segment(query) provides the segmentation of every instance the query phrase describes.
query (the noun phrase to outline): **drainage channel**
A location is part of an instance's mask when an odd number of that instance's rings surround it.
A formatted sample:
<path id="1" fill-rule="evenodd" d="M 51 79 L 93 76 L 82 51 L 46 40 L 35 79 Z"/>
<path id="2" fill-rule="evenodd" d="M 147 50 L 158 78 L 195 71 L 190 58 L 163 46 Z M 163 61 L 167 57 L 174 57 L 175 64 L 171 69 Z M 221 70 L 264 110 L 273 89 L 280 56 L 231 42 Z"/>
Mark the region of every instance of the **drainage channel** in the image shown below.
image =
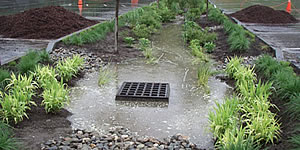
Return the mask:
<path id="1" fill-rule="evenodd" d="M 110 83 L 100 88 L 97 83 L 99 75 L 97 72 L 88 74 L 82 79 L 78 81 L 76 86 L 71 89 L 71 102 L 68 109 L 73 115 L 69 117 L 73 127 L 82 129 L 93 130 L 104 132 L 111 127 L 118 126 L 122 126 L 141 136 L 151 136 L 162 140 L 167 137 L 180 133 L 189 137 L 192 142 L 206 149 L 213 148 L 214 142 L 212 139 L 212 135 L 209 131 L 208 112 L 213 108 L 215 101 L 221 102 L 225 96 L 231 96 L 231 88 L 224 83 L 214 78 L 210 79 L 208 85 L 210 89 L 210 93 L 208 96 L 202 89 L 197 86 L 197 67 L 192 65 L 193 57 L 185 47 L 181 35 L 182 23 L 175 23 L 162 28 L 157 35 L 153 36 L 153 55 L 158 57 L 164 54 L 164 56 L 160 59 L 158 64 L 146 64 L 144 58 L 138 58 L 117 64 L 112 65 L 110 69 L 114 71 L 115 77 Z M 140 101 L 116 100 L 116 93 L 132 96 L 151 95 L 151 89 L 153 94 L 159 96 L 159 91 L 165 91 L 166 96 L 169 94 L 169 101 L 150 101 L 146 100 Z M 169 83 L 169 92 L 167 89 Z"/>

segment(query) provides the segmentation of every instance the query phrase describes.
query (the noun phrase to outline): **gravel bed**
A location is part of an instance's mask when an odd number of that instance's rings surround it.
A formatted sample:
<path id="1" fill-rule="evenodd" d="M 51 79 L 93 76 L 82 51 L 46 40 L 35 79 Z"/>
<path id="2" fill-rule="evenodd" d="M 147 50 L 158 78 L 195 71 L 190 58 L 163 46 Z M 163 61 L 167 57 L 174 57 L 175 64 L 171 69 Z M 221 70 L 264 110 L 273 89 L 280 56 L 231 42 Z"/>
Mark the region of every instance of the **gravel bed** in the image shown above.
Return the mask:
<path id="1" fill-rule="evenodd" d="M 197 147 L 196 145 L 189 141 L 189 137 L 179 134 L 163 139 L 165 140 L 160 140 L 150 137 L 140 137 L 135 134 L 131 132 L 127 129 L 122 127 L 112 127 L 108 132 L 104 134 L 100 134 L 97 132 L 93 132 L 81 130 L 73 130 L 73 133 L 70 135 L 65 137 L 61 137 L 58 139 L 53 139 L 41 144 L 41 150 L 73 150 L 77 149 L 86 150 L 132 150 L 136 149 L 151 150 L 166 150 L 164 149 L 173 150 L 205 150 Z"/>

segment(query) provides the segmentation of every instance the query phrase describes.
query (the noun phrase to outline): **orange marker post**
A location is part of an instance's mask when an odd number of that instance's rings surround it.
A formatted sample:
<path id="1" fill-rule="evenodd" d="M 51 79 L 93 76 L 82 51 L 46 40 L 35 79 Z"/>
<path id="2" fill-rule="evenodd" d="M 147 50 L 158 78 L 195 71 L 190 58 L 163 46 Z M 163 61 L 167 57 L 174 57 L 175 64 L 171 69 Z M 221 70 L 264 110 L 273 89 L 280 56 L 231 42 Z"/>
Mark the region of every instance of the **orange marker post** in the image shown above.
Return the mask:
<path id="1" fill-rule="evenodd" d="M 286 8 L 286 12 L 291 13 L 291 0 L 288 0 L 288 3 Z"/>
<path id="2" fill-rule="evenodd" d="M 80 14 L 81 17 L 82 15 L 82 10 L 83 4 L 82 0 L 78 0 L 78 6 Z"/>

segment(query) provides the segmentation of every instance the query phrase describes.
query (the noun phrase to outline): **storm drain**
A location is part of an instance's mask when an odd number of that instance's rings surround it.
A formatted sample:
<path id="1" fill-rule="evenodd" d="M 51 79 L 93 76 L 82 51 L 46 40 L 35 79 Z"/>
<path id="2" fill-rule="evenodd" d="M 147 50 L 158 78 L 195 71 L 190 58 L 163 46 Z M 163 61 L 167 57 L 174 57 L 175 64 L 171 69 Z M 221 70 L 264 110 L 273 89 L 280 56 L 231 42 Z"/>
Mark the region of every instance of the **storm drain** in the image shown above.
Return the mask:
<path id="1" fill-rule="evenodd" d="M 140 82 L 124 82 L 118 92 L 116 96 L 116 100 L 128 100 L 155 101 L 168 101 L 169 99 L 169 94 L 170 88 L 168 83 L 158 83 Z"/>

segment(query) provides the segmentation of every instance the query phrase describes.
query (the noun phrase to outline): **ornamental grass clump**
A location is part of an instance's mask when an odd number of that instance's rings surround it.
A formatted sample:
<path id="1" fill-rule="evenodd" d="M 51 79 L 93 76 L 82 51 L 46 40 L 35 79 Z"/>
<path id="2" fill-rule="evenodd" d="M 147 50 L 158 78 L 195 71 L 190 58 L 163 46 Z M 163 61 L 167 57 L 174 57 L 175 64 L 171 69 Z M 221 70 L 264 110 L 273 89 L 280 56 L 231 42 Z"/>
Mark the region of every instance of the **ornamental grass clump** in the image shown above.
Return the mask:
<path id="1" fill-rule="evenodd" d="M 212 74 L 211 67 L 209 63 L 202 63 L 200 64 L 199 65 L 197 74 L 198 76 L 198 85 L 201 86 L 206 87 L 207 89 L 208 80 L 211 76 Z"/>
<path id="2" fill-rule="evenodd" d="M 0 149 L 3 150 L 19 150 L 20 148 L 19 142 L 14 138 L 14 135 L 11 127 L 3 122 L 1 120 L 0 123 Z"/>
<path id="3" fill-rule="evenodd" d="M 226 73 L 232 78 L 236 80 L 236 88 L 238 93 L 238 97 L 235 101 L 237 104 L 235 108 L 236 109 L 235 114 L 231 113 L 232 117 L 228 117 L 222 116 L 224 120 L 215 116 L 210 113 L 211 128 L 214 134 L 217 138 L 217 148 L 222 149 L 240 149 L 257 148 L 268 143 L 272 143 L 279 138 L 280 132 L 280 124 L 279 124 L 275 114 L 270 111 L 271 108 L 278 108 L 269 101 L 269 97 L 272 93 L 271 91 L 272 87 L 272 83 L 268 82 L 263 83 L 261 80 L 257 81 L 256 75 L 254 72 L 254 67 L 246 66 L 241 66 L 241 59 L 237 57 L 233 58 L 229 59 L 230 60 L 226 67 Z M 240 137 L 235 139 L 232 138 L 238 136 L 238 134 L 230 135 L 230 134 L 239 132 L 232 132 L 233 126 L 227 130 L 221 130 L 224 132 L 217 132 L 215 123 L 217 119 L 219 123 L 220 122 L 225 122 L 227 120 L 234 122 L 234 126 L 241 129 L 239 130 L 243 132 L 244 137 Z M 215 108 L 216 114 L 226 114 L 224 108 L 227 104 L 228 100 L 223 104 L 217 104 L 217 107 Z M 234 103 L 230 101 L 228 103 Z"/>
<path id="4" fill-rule="evenodd" d="M 238 117 L 239 107 L 239 101 L 240 101 L 238 97 L 234 97 L 232 98 L 228 98 L 223 102 L 225 103 L 216 103 L 216 107 L 214 109 L 215 112 L 209 112 L 209 116 L 210 128 L 215 137 L 220 140 L 224 135 L 226 131 L 226 130 L 230 130 L 234 129 L 238 127 L 239 115 Z"/>
<path id="5" fill-rule="evenodd" d="M 28 78 L 25 74 L 24 76 L 20 75 L 16 76 L 13 72 L 11 78 L 8 82 L 9 82 L 7 86 L 6 87 L 7 92 L 5 93 L 0 93 L 0 117 L 4 122 L 8 123 L 13 122 L 16 124 L 21 121 L 22 121 L 24 117 L 28 118 L 26 111 L 29 110 L 31 105 L 37 106 L 36 105 L 34 101 L 33 102 L 31 97 L 35 95 L 34 90 L 35 89 L 37 84 L 32 80 L 33 78 L 32 76 L 28 76 Z"/>
<path id="6" fill-rule="evenodd" d="M 53 68 L 49 66 L 43 66 L 43 67 L 39 65 L 38 65 L 35 70 L 34 75 L 35 79 L 38 83 L 41 88 L 46 87 L 46 84 L 49 82 L 57 82 L 56 78 L 57 76 L 57 75 L 54 68 Z"/>
<path id="7" fill-rule="evenodd" d="M 46 82 L 44 90 L 42 94 L 43 99 L 42 104 L 44 106 L 47 113 L 52 112 L 54 113 L 60 110 L 66 105 L 69 103 L 69 91 L 66 89 L 65 88 L 66 85 L 62 82 Z"/>
<path id="8" fill-rule="evenodd" d="M 111 69 L 110 70 L 110 66 L 109 64 L 105 66 L 101 66 L 99 69 L 99 74 L 98 85 L 101 86 L 102 86 L 108 83 L 112 80 L 115 75 Z"/>
<path id="9" fill-rule="evenodd" d="M 84 63 L 84 59 L 82 58 L 78 55 L 73 55 L 73 58 L 68 58 L 64 60 L 59 61 L 56 67 L 56 70 L 58 74 L 65 82 L 69 81 L 72 77 L 76 76 L 76 75 L 81 68 L 82 68 Z"/>

